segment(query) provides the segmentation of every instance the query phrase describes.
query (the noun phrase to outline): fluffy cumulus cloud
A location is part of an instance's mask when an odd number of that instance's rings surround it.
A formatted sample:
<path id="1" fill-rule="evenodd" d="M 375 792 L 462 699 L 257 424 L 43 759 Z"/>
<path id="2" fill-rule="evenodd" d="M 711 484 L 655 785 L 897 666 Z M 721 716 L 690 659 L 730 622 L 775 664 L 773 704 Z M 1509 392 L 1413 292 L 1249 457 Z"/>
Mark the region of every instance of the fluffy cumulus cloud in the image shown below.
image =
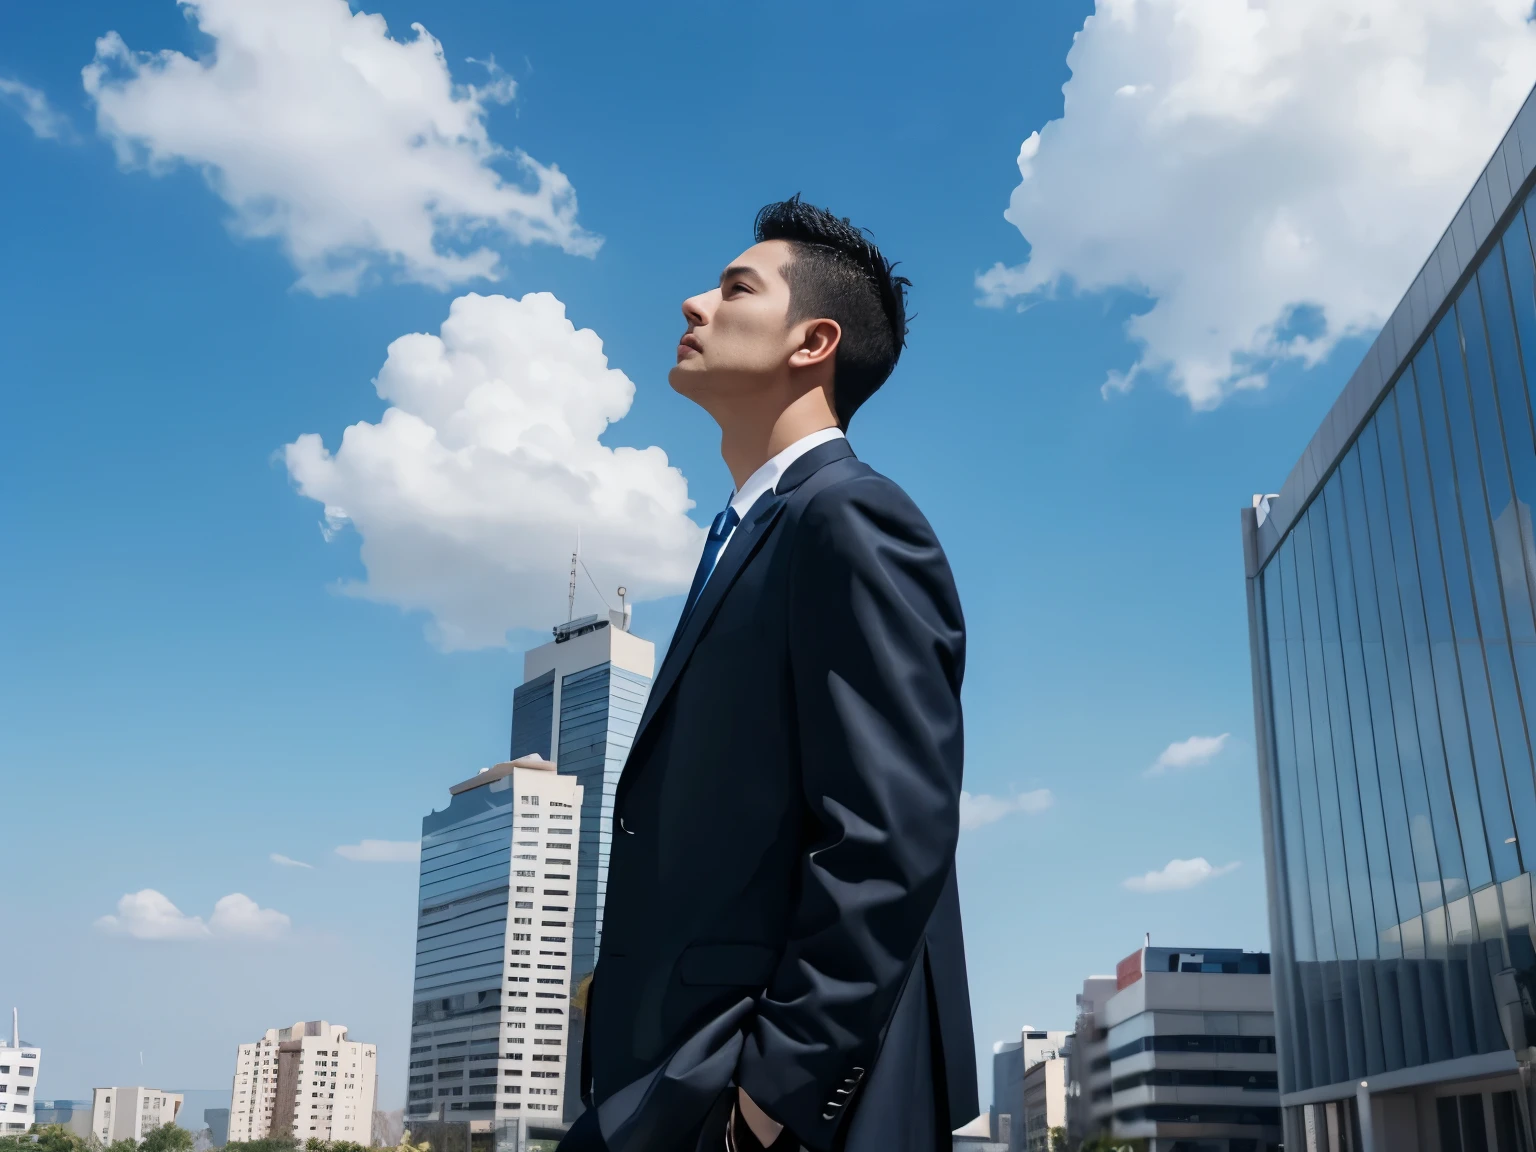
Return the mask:
<path id="1" fill-rule="evenodd" d="M 379 421 L 348 427 L 333 454 L 316 434 L 303 435 L 285 448 L 287 468 L 302 494 L 324 505 L 324 530 L 331 537 L 349 525 L 359 533 L 367 580 L 345 586 L 358 595 L 430 614 L 434 641 L 447 650 L 501 645 L 511 628 L 543 629 L 564 618 L 570 556 L 579 531 L 583 559 L 610 599 L 621 583 L 636 601 L 687 590 L 704 532 L 690 518 L 686 481 L 660 448 L 607 447 L 598 438 L 630 408 L 635 387 L 623 373 L 609 367 L 596 333 L 575 328 L 556 297 L 540 293 L 517 299 L 471 295 L 455 300 L 439 335 L 413 334 L 394 340 L 374 386 L 390 406 Z"/>
<path id="2" fill-rule="evenodd" d="M 1235 390 L 1264 387 L 1267 371 L 1281 361 L 1319 362 L 1343 336 L 1372 331 L 1384 321 L 1444 229 L 1536 79 L 1536 33 L 1528 0 L 1302 0 L 1265 4 L 1233 0 L 1099 0 L 1071 48 L 1063 116 L 1030 135 L 1019 152 L 1020 180 L 1005 215 L 1031 245 L 1026 264 L 994 267 L 978 279 L 985 303 L 1033 300 L 1057 291 L 1129 288 L 1156 302 L 1128 324 L 1140 355 L 1130 370 L 1111 374 L 1104 391 L 1128 389 L 1141 374 L 1161 375 L 1196 408 L 1212 408 Z"/>
<path id="3" fill-rule="evenodd" d="M 152 888 L 123 895 L 118 901 L 115 913 L 100 917 L 96 923 L 103 930 L 148 940 L 194 940 L 214 937 L 269 938 L 283 934 L 290 926 L 290 917 L 273 909 L 264 909 L 242 893 L 233 893 L 218 900 L 208 921 L 199 916 L 184 913 L 164 894 Z"/>
<path id="4" fill-rule="evenodd" d="M 1172 771 L 1178 771 L 1207 764 L 1226 747 L 1230 739 L 1230 732 L 1214 736 L 1192 736 L 1184 740 L 1172 743 L 1163 750 L 1147 771 L 1147 775 L 1162 775 Z"/>
<path id="5" fill-rule="evenodd" d="M 265 909 L 243 894 L 235 893 L 221 898 L 216 903 L 209 921 L 209 929 L 215 935 L 232 937 L 269 938 L 281 935 L 290 927 L 290 917 L 273 909 Z"/>
<path id="6" fill-rule="evenodd" d="M 363 839 L 357 844 L 337 846 L 335 850 L 336 854 L 350 861 L 366 863 L 395 863 L 414 862 L 420 859 L 420 845 L 418 841 L 394 841 L 374 839 Z"/>
<path id="7" fill-rule="evenodd" d="M 1036 814 L 1050 808 L 1054 802 L 1054 797 L 1049 789 L 1039 789 L 1007 797 L 1001 797 L 984 794 L 973 794 L 962 790 L 960 798 L 960 826 L 964 831 L 991 824 L 1015 813 Z"/>
<path id="8" fill-rule="evenodd" d="M 455 85 L 439 43 L 418 23 L 404 40 L 392 37 L 381 15 L 353 11 L 345 0 L 178 0 L 212 46 L 196 59 L 173 50 L 134 52 L 115 31 L 98 38 L 93 61 L 83 69 L 84 88 L 95 104 L 99 131 L 115 145 L 121 162 L 164 173 L 180 163 L 196 167 L 231 208 L 237 233 L 278 240 L 300 274 L 300 286 L 315 293 L 351 292 L 371 270 L 441 287 L 499 274 L 494 242 L 551 243 L 573 253 L 592 254 L 600 242 L 577 225 L 575 191 L 558 168 L 492 142 L 485 124 L 487 108 L 513 99 L 515 84 L 489 63 L 484 85 Z"/>
<path id="9" fill-rule="evenodd" d="M 38 138 L 46 139 L 68 139 L 72 134 L 68 119 L 54 109 L 43 92 L 12 77 L 0 76 L 0 104 L 11 107 Z"/>
<path id="10" fill-rule="evenodd" d="M 1163 868 L 1128 878 L 1123 883 L 1124 888 L 1134 892 L 1155 893 L 1189 889 L 1237 869 L 1241 862 L 1233 862 L 1220 866 L 1213 866 L 1204 856 L 1191 859 L 1173 859 Z"/>

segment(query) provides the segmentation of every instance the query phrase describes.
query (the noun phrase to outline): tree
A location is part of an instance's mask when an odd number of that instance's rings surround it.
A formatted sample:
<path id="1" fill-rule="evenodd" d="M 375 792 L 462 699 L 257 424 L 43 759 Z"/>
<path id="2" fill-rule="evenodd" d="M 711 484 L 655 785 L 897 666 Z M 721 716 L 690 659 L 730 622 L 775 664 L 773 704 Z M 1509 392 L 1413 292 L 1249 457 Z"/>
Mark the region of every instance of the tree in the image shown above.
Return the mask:
<path id="1" fill-rule="evenodd" d="M 137 1152 L 138 1146 L 136 1142 L 128 1138 L 118 1140 L 114 1141 L 105 1148 L 103 1152 Z"/>
<path id="2" fill-rule="evenodd" d="M 1048 1129 L 1050 1152 L 1069 1152 L 1067 1131 L 1065 1127 L 1057 1126 Z"/>
<path id="3" fill-rule="evenodd" d="M 194 1139 L 191 1132 L 172 1123 L 168 1123 L 149 1132 L 144 1138 L 140 1147 L 140 1152 L 193 1152 Z"/>
<path id="4" fill-rule="evenodd" d="M 259 1140 L 244 1142 L 232 1142 L 225 1145 L 224 1152 L 294 1152 L 298 1147 L 298 1142 L 291 1138 L 267 1138 Z"/>
<path id="5" fill-rule="evenodd" d="M 61 1125 L 51 1124 L 49 1125 L 37 1125 L 32 1128 L 30 1136 L 36 1138 L 35 1144 L 31 1145 L 33 1152 L 87 1152 L 88 1146 L 87 1141 Z"/>

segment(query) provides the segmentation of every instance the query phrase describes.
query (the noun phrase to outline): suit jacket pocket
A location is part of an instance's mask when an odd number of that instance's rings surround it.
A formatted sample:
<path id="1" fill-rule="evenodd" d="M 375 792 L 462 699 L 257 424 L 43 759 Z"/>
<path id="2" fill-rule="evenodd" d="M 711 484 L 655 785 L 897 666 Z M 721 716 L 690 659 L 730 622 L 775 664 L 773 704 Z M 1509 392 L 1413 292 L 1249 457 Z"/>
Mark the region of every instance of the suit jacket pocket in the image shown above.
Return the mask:
<path id="1" fill-rule="evenodd" d="M 764 987 L 772 973 L 776 957 L 771 949 L 763 945 L 747 943 L 694 944 L 683 952 L 679 964 L 679 977 L 684 986 L 721 986 Z"/>

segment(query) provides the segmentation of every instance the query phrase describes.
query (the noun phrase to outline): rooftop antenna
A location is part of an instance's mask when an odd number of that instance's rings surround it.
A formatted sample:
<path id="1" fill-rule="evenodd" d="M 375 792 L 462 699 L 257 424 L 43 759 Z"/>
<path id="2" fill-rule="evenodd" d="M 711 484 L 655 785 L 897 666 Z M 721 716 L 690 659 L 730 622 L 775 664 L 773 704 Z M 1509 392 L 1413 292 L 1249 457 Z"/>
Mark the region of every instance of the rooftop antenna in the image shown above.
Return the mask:
<path id="1" fill-rule="evenodd" d="M 630 627 L 631 619 L 631 608 L 627 605 L 626 600 L 627 590 L 625 586 L 618 586 L 617 593 L 620 604 L 619 611 L 623 621 L 622 626 L 623 630 L 628 631 Z"/>
<path id="2" fill-rule="evenodd" d="M 13 1006 L 13 1018 L 12 1047 L 20 1049 L 18 1009 Z"/>
<path id="3" fill-rule="evenodd" d="M 576 548 L 572 555 L 569 581 L 567 621 L 574 619 L 574 601 L 576 593 L 580 546 L 580 529 L 578 525 L 577 532 Z"/>

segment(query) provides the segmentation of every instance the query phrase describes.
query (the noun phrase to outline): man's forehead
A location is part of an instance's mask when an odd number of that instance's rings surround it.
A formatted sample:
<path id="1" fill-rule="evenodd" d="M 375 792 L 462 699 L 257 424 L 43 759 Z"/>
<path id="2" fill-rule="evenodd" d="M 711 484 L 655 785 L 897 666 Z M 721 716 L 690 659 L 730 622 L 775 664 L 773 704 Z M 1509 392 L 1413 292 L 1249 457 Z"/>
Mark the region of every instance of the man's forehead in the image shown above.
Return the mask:
<path id="1" fill-rule="evenodd" d="M 793 258 L 790 244 L 783 240 L 768 240 L 753 245 L 732 260 L 722 272 L 722 279 L 733 271 L 754 272 L 765 280 L 783 279 L 781 269 Z"/>

